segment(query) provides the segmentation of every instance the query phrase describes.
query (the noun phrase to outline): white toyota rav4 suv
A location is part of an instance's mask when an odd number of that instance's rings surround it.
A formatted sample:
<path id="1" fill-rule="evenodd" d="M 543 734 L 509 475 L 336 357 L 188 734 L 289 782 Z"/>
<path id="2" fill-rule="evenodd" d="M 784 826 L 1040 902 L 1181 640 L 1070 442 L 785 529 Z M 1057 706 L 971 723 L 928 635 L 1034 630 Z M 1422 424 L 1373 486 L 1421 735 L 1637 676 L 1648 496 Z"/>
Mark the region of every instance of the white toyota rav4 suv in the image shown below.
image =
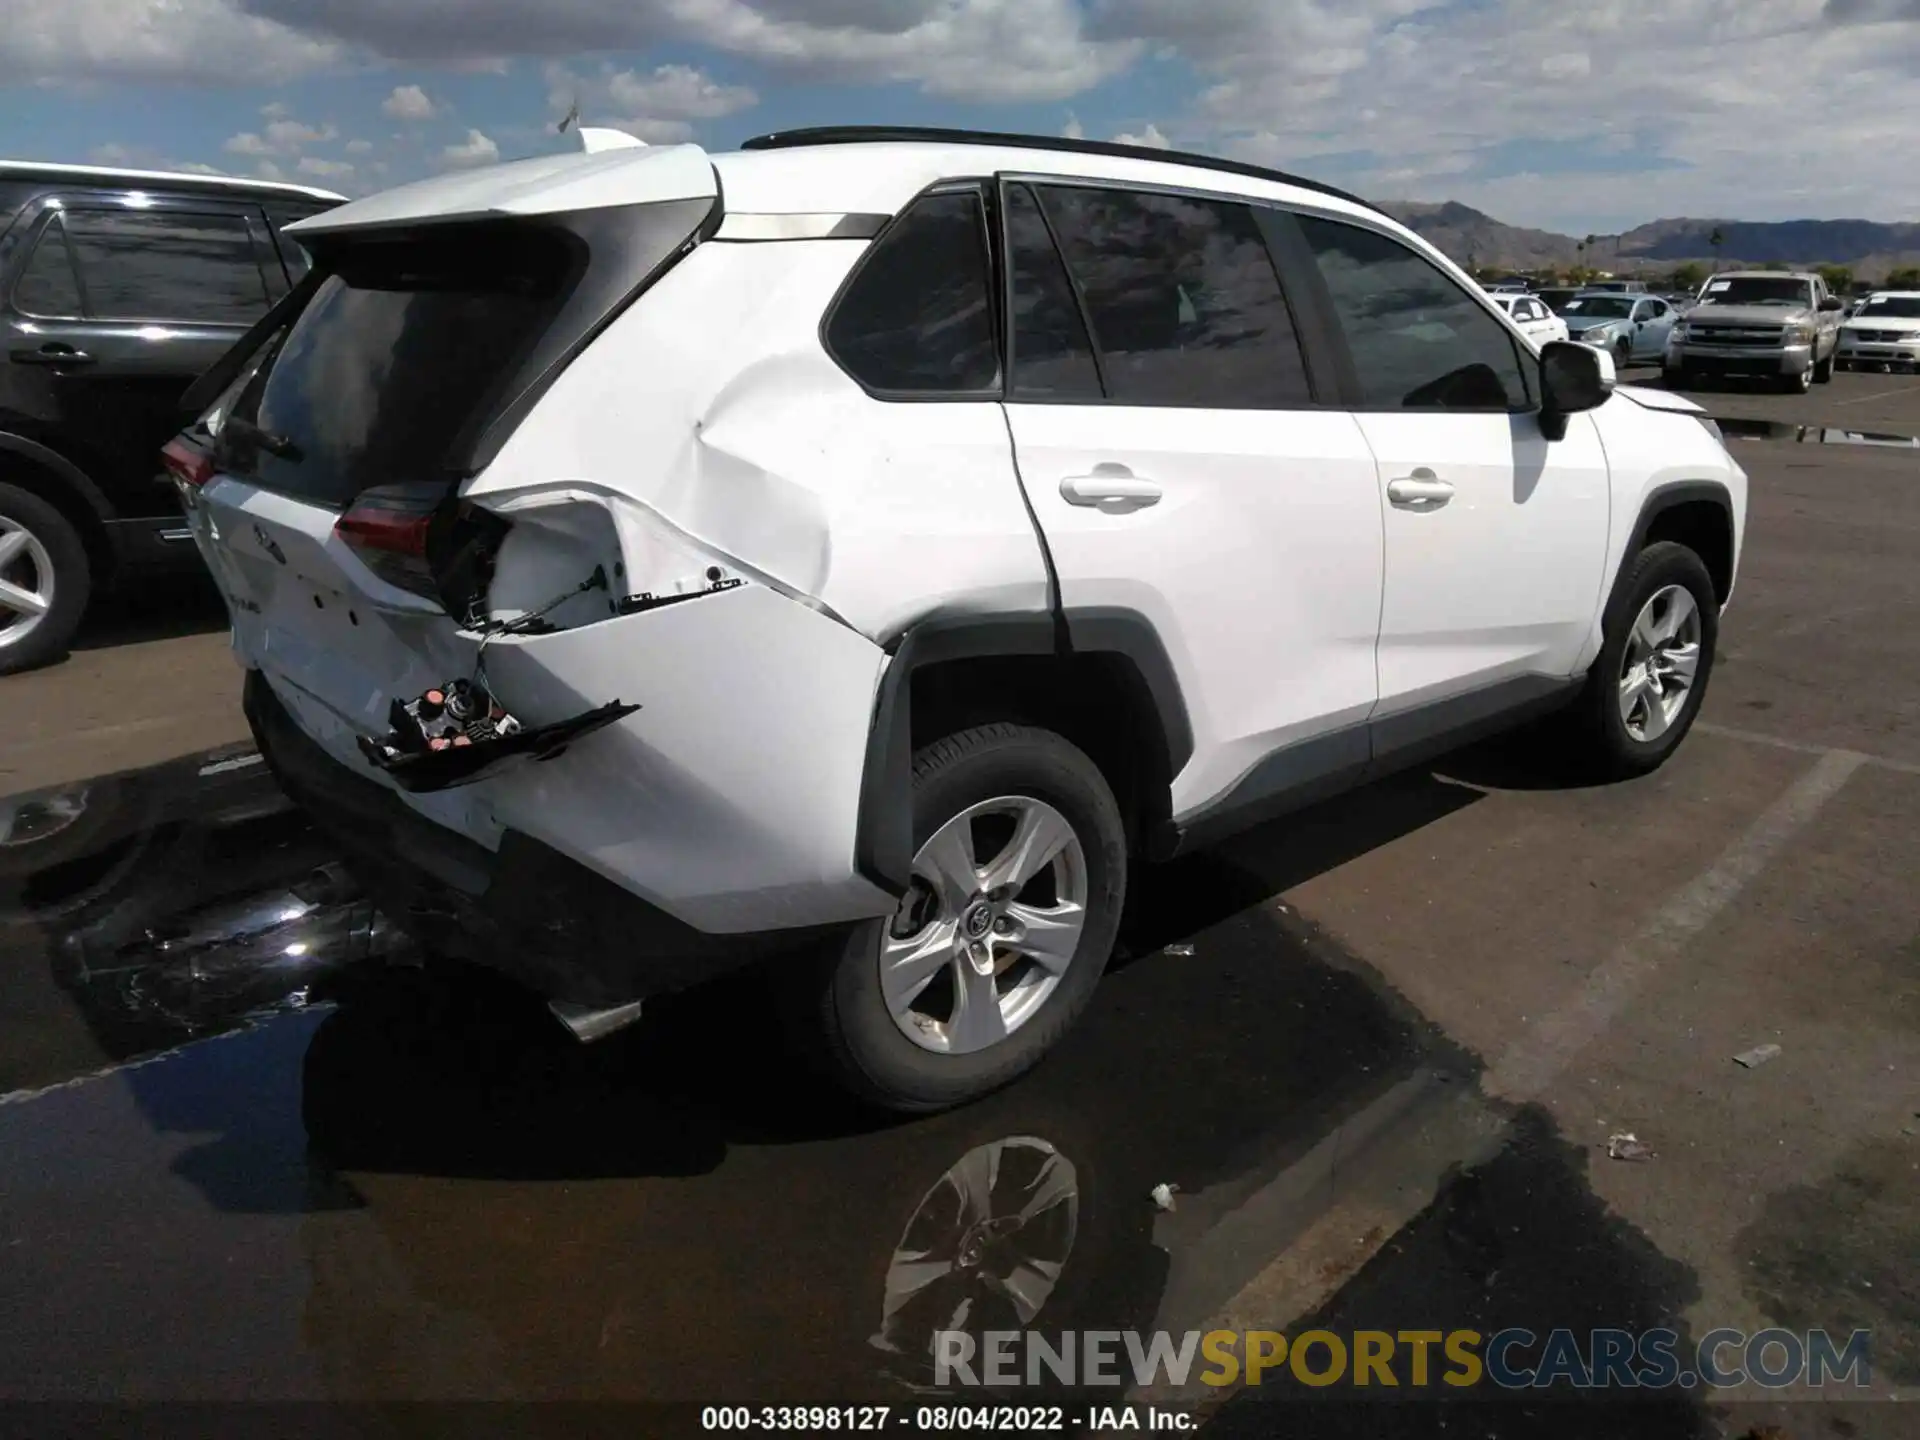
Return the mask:
<path id="1" fill-rule="evenodd" d="M 1696 406 L 1665 392 L 1615 388 L 1609 357 L 1575 344 L 1533 349 L 1462 271 L 1368 204 L 1309 181 L 1199 156 L 1084 142 L 959 132 L 851 129 L 771 135 L 725 155 L 685 146 L 539 158 L 397 188 L 293 227 L 315 261 L 310 277 L 195 389 L 204 417 L 168 449 L 201 546 L 229 602 L 253 729 L 276 775 L 334 835 L 386 911 L 439 955 L 497 967 L 539 992 L 586 1039 L 633 1017 L 641 1000 L 757 960 L 846 1084 L 880 1105 L 922 1111 L 972 1098 L 1030 1067 L 1083 1009 L 1112 949 L 1131 870 L 1560 705 L 1600 772 L 1630 776 L 1661 764 L 1696 716 L 1741 547 L 1747 480 Z"/>

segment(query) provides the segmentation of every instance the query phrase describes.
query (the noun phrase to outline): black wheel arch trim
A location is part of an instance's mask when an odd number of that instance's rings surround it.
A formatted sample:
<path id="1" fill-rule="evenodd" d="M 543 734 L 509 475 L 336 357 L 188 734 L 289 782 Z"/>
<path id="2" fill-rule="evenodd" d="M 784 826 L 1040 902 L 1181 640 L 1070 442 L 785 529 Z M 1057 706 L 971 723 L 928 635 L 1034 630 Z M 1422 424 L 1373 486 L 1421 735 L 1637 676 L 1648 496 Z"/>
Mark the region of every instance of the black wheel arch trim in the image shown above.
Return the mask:
<path id="1" fill-rule="evenodd" d="M 74 462 L 42 443 L 11 432 L 0 432 L 0 452 L 16 455 L 53 475 L 72 489 L 85 503 L 96 519 L 103 523 L 116 518 L 117 512 L 104 493 Z"/>
<path id="2" fill-rule="evenodd" d="M 905 893 L 912 861 L 911 802 L 912 765 L 911 678 L 918 669 L 958 660 L 1027 656 L 1117 655 L 1130 664 L 1141 680 L 1154 708 L 1168 752 L 1169 774 L 1177 774 L 1191 756 L 1194 742 L 1187 709 L 1168 652 L 1150 622 L 1137 612 L 1119 607 L 1083 607 L 1064 610 L 1066 647 L 1057 615 L 1042 610 L 981 615 L 934 615 L 912 625 L 887 647 L 891 657 L 877 689 L 865 756 L 855 838 L 855 866 L 864 877 L 890 894 Z"/>
<path id="3" fill-rule="evenodd" d="M 1619 602 L 1621 582 L 1631 565 L 1633 559 L 1644 547 L 1647 535 L 1656 519 L 1663 513 L 1684 504 L 1706 501 L 1717 506 L 1724 514 L 1731 543 L 1737 542 L 1738 534 L 1731 495 L 1724 482 L 1704 480 L 1669 481 L 1655 487 L 1644 498 L 1634 525 L 1615 571 L 1603 614 L 1603 624 L 1610 625 L 1614 618 L 1613 610 Z"/>

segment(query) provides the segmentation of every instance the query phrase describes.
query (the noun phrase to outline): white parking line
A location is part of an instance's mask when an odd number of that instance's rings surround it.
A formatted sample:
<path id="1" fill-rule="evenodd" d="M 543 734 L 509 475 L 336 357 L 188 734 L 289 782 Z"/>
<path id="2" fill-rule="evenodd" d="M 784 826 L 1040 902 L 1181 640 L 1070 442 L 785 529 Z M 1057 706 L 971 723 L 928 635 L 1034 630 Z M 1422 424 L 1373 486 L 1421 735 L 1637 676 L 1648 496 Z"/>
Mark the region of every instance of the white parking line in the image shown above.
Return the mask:
<path id="1" fill-rule="evenodd" d="M 1697 722 L 1694 728 L 1702 733 L 1799 753 L 1823 756 L 1835 752 L 1834 747 L 1793 740 L 1775 735 L 1707 722 Z M 1920 763 L 1861 753 L 1861 759 L 1867 764 L 1905 774 L 1920 774 Z"/>
<path id="2" fill-rule="evenodd" d="M 1835 406 L 1852 405 L 1900 395 L 1909 395 L 1915 392 L 1913 387 L 1908 386 L 1834 402 Z"/>
<path id="3" fill-rule="evenodd" d="M 1800 779 L 1761 813 L 1707 869 L 1669 897 L 1638 932 L 1589 975 L 1574 999 L 1533 1025 L 1506 1048 L 1483 1078 L 1482 1091 L 1518 1104 L 1536 1100 L 1613 1023 L 1643 985 L 1721 915 L 1870 758 L 1856 752 L 1811 746 L 1820 757 Z M 1434 1190 L 1402 1183 L 1391 1215 L 1364 1193 L 1338 1200 L 1198 1329 L 1234 1329 L 1259 1324 L 1283 1330 L 1320 1307 L 1391 1238 Z M 1499 1143 L 1477 1093 L 1463 1088 L 1450 1116 L 1437 1127 L 1450 1133 L 1439 1144 L 1453 1153 L 1430 1164 L 1433 1187 L 1448 1174 L 1481 1161 Z M 1231 1387 L 1198 1400 L 1202 1419 L 1227 1400 Z"/>
<path id="4" fill-rule="evenodd" d="M 1799 781 L 1762 813 L 1709 868 L 1667 900 L 1633 939 L 1592 972 L 1573 1001 L 1535 1024 L 1504 1051 L 1486 1077 L 1487 1090 L 1520 1103 L 1537 1098 L 1581 1052 L 1610 1026 L 1645 981 L 1722 913 L 1796 833 L 1803 829 L 1868 758 L 1853 751 L 1828 750 Z"/>

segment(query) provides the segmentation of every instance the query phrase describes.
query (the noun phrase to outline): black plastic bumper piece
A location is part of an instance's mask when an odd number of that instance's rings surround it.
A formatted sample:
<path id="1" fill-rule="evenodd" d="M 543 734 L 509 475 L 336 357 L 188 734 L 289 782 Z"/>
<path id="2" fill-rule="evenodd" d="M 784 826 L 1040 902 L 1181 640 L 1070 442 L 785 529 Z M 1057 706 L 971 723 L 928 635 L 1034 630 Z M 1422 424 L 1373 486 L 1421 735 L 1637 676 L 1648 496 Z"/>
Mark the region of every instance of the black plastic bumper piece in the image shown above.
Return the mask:
<path id="1" fill-rule="evenodd" d="M 299 729 L 262 675 L 254 670 L 245 681 L 245 710 L 261 753 L 284 789 L 338 846 L 347 865 L 382 912 L 429 953 L 477 963 L 505 974 L 549 999 L 598 1008 L 683 989 L 751 963 L 816 946 L 838 927 L 717 935 L 695 929 L 528 835 L 509 829 L 496 853 L 422 817 L 390 790 L 342 765 Z"/>

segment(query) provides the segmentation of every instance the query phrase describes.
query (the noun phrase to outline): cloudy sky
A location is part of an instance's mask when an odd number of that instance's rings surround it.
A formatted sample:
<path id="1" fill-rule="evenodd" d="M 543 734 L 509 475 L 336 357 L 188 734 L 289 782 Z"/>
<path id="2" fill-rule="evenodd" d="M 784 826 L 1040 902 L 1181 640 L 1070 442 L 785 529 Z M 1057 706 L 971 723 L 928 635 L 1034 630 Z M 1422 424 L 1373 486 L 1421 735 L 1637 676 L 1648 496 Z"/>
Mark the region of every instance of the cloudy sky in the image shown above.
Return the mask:
<path id="1" fill-rule="evenodd" d="M 1658 216 L 1920 218 L 1913 152 L 1920 137 L 1920 0 L 1012 0 L 0 0 L 0 152 L 12 157 L 216 169 L 362 192 L 438 170 L 556 149 L 555 121 L 577 100 L 586 122 L 617 125 L 656 143 L 690 138 L 719 149 L 766 129 L 848 122 L 941 124 L 1142 139 L 1284 165 L 1383 198 L 1460 199 L 1510 221 L 1572 232 L 1612 232 Z"/>

